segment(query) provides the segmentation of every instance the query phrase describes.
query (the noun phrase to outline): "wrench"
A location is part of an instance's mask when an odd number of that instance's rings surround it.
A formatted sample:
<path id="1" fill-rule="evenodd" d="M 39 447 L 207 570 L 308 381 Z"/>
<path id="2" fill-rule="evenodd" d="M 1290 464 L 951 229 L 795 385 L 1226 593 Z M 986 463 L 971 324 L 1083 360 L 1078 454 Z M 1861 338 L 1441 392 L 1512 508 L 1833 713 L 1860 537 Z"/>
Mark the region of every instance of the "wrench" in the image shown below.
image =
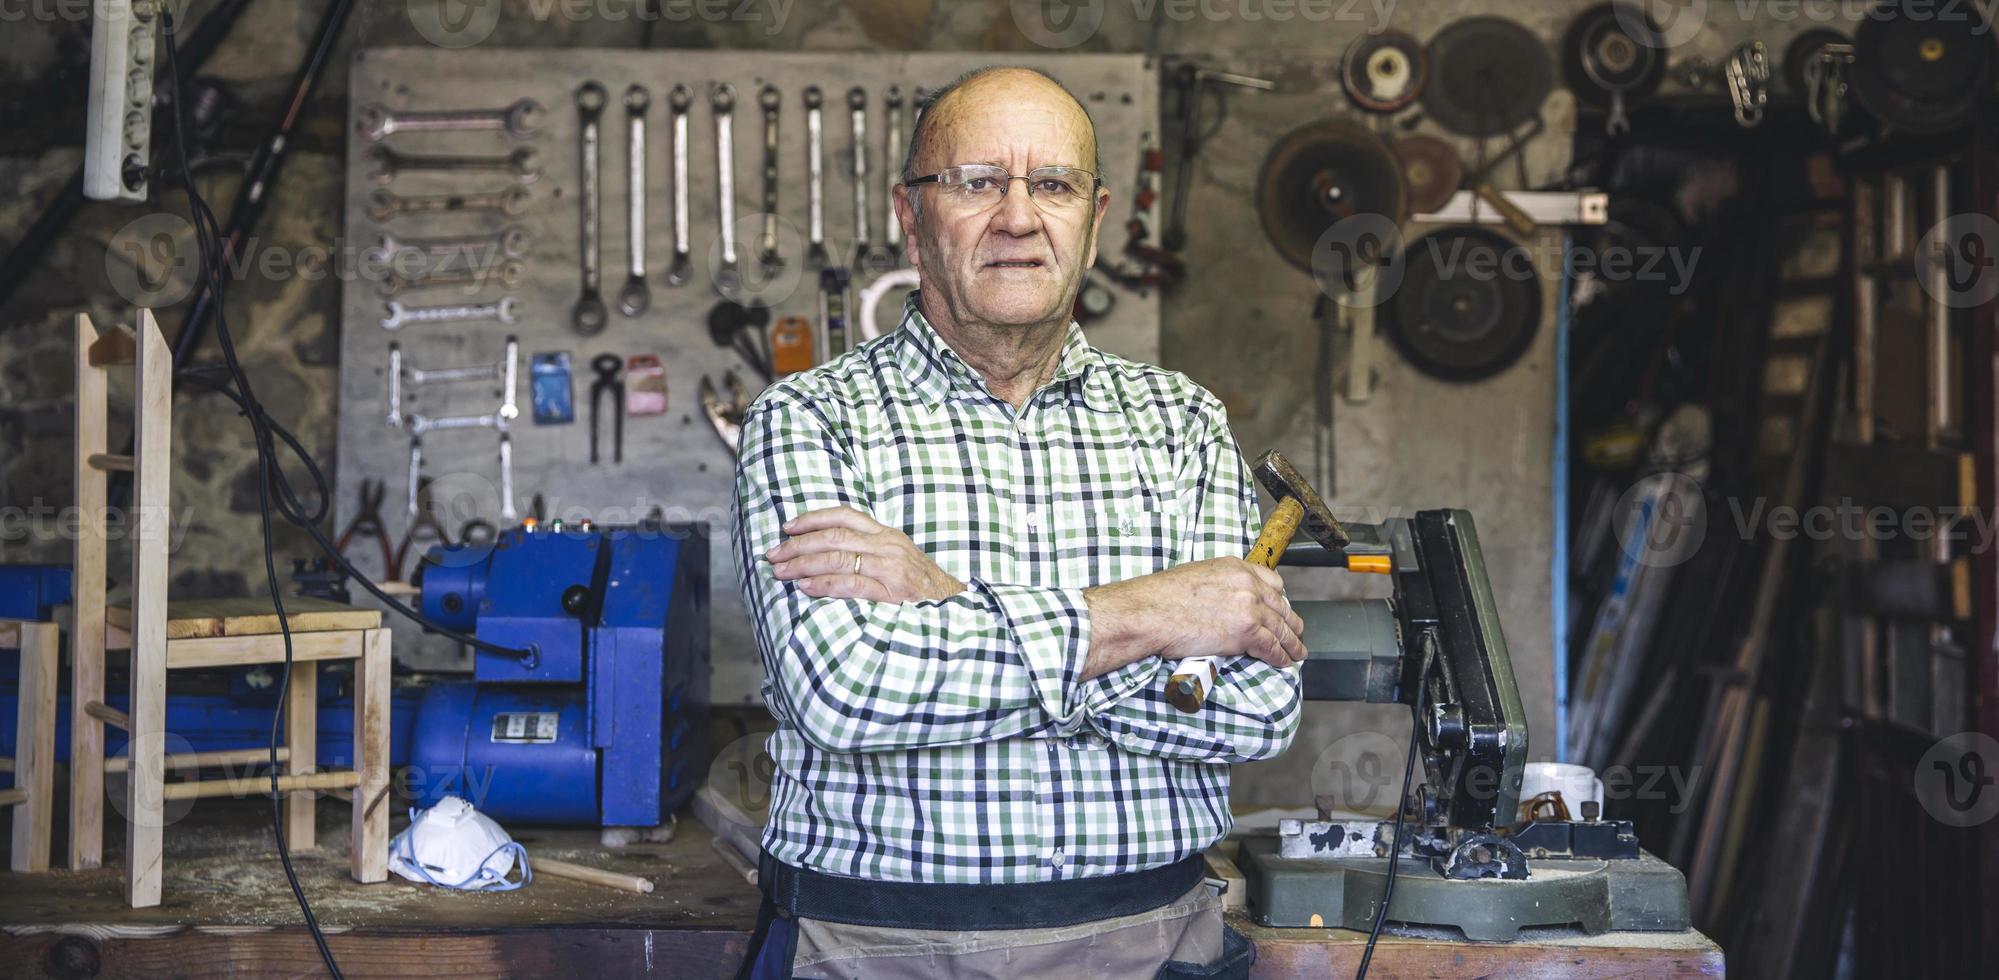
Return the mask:
<path id="1" fill-rule="evenodd" d="M 518 322 L 518 301 L 509 295 L 494 303 L 474 305 L 447 305 L 423 307 L 407 307 L 400 303 L 392 301 L 387 304 L 387 315 L 379 321 L 385 331 L 397 331 L 407 324 L 476 321 L 495 321 L 505 324 Z"/>
<path id="2" fill-rule="evenodd" d="M 464 255 L 468 261 L 481 257 L 490 257 L 495 253 L 507 259 L 519 259 L 525 256 L 528 243 L 527 231 L 519 226 L 511 226 L 496 234 L 403 239 L 387 233 L 381 234 L 378 246 L 367 254 L 370 260 L 387 263 L 405 251 L 419 252 L 431 259 L 448 259 L 455 255 Z"/>
<path id="3" fill-rule="evenodd" d="M 496 156 L 407 154 L 379 144 L 372 149 L 370 155 L 377 168 L 369 175 L 376 183 L 389 184 L 400 173 L 406 171 L 483 172 L 512 174 L 520 185 L 531 183 L 539 178 L 541 172 L 533 166 L 537 151 L 528 147 L 519 148 L 508 154 Z"/>
<path id="4" fill-rule="evenodd" d="M 389 109 L 378 103 L 370 103 L 361 107 L 357 128 L 363 140 L 374 143 L 396 132 L 466 131 L 503 131 L 516 140 L 532 139 L 539 131 L 529 121 L 544 108 L 533 99 L 522 99 L 509 106 L 494 109 L 413 111 Z"/>
<path id="5" fill-rule="evenodd" d="M 693 98 L 691 90 L 685 84 L 677 84 L 668 96 L 673 122 L 672 194 L 674 201 L 674 259 L 666 275 L 667 285 L 680 286 L 690 279 L 688 195 L 688 145 L 689 133 L 688 112 Z"/>
<path id="6" fill-rule="evenodd" d="M 866 183 L 867 173 L 866 125 L 867 90 L 856 85 L 848 93 L 852 132 L 851 168 L 853 181 L 855 220 L 855 244 L 857 260 L 869 252 L 869 222 Z"/>
<path id="7" fill-rule="evenodd" d="M 903 97 L 899 86 L 891 85 L 886 92 L 887 124 L 883 169 L 886 180 L 884 195 L 885 216 L 884 221 L 885 250 L 892 261 L 901 254 L 902 230 L 894 209 L 894 188 L 900 183 L 902 158 L 901 150 Z"/>
<path id="8" fill-rule="evenodd" d="M 580 143 L 582 188 L 580 193 L 581 229 L 580 247 L 582 292 L 573 310 L 572 327 L 579 335 L 592 336 L 602 331 L 609 316 L 600 294 L 601 220 L 600 120 L 607 98 L 605 87 L 594 81 L 587 81 L 577 89 L 575 99 L 581 118 Z"/>
<path id="9" fill-rule="evenodd" d="M 519 343 L 517 337 L 507 337 L 504 359 L 492 365 L 425 370 L 412 368 L 405 371 L 399 343 L 390 344 L 388 424 L 400 427 L 407 425 L 414 435 L 435 429 L 479 427 L 493 427 L 504 431 L 510 421 L 518 416 L 516 392 Z M 490 415 L 434 418 L 415 413 L 405 416 L 401 411 L 401 389 L 405 374 L 412 385 L 484 380 L 490 378 L 502 381 L 501 405 Z"/>
<path id="10" fill-rule="evenodd" d="M 650 104 L 650 93 L 645 87 L 635 84 L 628 88 L 625 98 L 628 124 L 628 280 L 620 294 L 619 305 L 621 312 L 628 317 L 638 316 L 649 308 L 650 292 L 646 280 L 646 189 L 645 185 L 646 117 Z"/>
<path id="11" fill-rule="evenodd" d="M 780 92 L 774 85 L 766 84 L 761 90 L 759 98 L 764 117 L 764 181 L 762 231 L 759 238 L 759 258 L 766 277 L 774 276 L 783 266 L 783 258 L 778 254 L 777 238 L 779 165 L 778 150 L 779 130 L 778 117 L 781 100 Z"/>
<path id="12" fill-rule="evenodd" d="M 502 520 L 510 522 L 515 521 L 518 516 L 514 503 L 511 435 L 503 431 L 500 435 L 499 450 L 501 513 Z"/>
<path id="13" fill-rule="evenodd" d="M 487 212 L 516 217 L 524 212 L 532 196 L 525 188 L 516 186 L 497 193 L 470 195 L 450 194 L 444 195 L 402 197 L 384 189 L 375 190 L 370 198 L 369 217 L 379 223 L 400 214 L 417 214 L 435 212 Z"/>
<path id="14" fill-rule="evenodd" d="M 807 262 L 810 268 L 816 270 L 824 267 L 829 259 L 824 242 L 824 188 L 822 142 L 822 114 L 823 96 L 819 87 L 815 85 L 807 87 L 803 94 L 803 102 L 807 111 L 808 161 L 809 244 Z"/>
<path id="15" fill-rule="evenodd" d="M 715 281 L 718 291 L 726 298 L 734 298 L 741 284 L 738 270 L 734 221 L 733 142 L 732 114 L 735 98 L 733 85 L 721 83 L 712 88 L 711 101 L 715 122 L 718 181 L 718 212 L 721 235 L 721 262 L 715 273 Z"/>
<path id="16" fill-rule="evenodd" d="M 393 273 L 382 281 L 379 291 L 384 298 L 391 298 L 404 292 L 454 286 L 471 287 L 466 291 L 473 292 L 487 284 L 489 279 L 496 280 L 507 289 L 519 285 L 525 268 L 519 260 L 509 260 L 495 269 L 469 269 L 438 273 L 416 278 L 405 277 L 399 273 Z"/>

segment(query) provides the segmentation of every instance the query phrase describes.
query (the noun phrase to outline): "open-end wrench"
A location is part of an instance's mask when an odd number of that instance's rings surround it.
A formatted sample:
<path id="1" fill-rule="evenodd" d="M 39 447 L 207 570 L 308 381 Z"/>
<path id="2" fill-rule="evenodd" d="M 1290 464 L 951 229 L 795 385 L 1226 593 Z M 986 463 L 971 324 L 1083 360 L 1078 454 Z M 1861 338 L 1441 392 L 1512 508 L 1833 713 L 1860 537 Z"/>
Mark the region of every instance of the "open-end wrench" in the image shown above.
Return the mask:
<path id="1" fill-rule="evenodd" d="M 715 123 L 717 163 L 718 215 L 721 243 L 721 261 L 715 272 L 715 283 L 719 292 L 726 298 L 735 298 L 741 282 L 738 268 L 734 222 L 733 143 L 732 117 L 735 97 L 733 86 L 726 82 L 713 86 L 711 101 Z"/>
<path id="2" fill-rule="evenodd" d="M 480 258 L 520 259 L 525 257 L 529 241 L 528 234 L 522 226 L 511 226 L 496 234 L 416 238 L 402 238 L 386 233 L 382 233 L 377 247 L 369 252 L 368 258 L 376 261 L 389 262 L 405 251 L 421 252 L 427 259 L 446 260 L 453 256 L 464 255 L 468 261 Z"/>
<path id="3" fill-rule="evenodd" d="M 420 440 L 416 437 L 411 436 L 408 472 L 408 491 L 406 509 L 406 520 L 413 524 L 419 511 L 420 480 L 422 453 Z"/>
<path id="4" fill-rule="evenodd" d="M 422 307 L 408 307 L 393 301 L 387 303 L 387 315 L 380 320 L 380 326 L 387 331 L 396 331 L 409 324 L 478 321 L 493 321 L 505 324 L 517 323 L 519 302 L 509 295 L 493 303 L 470 305 L 445 305 Z"/>
<path id="5" fill-rule="evenodd" d="M 621 312 L 628 317 L 638 316 L 649 308 L 650 292 L 646 279 L 646 117 L 650 104 L 650 93 L 645 87 L 635 84 L 628 88 L 625 98 L 628 128 L 628 279 L 620 294 L 619 305 Z"/>
<path id="6" fill-rule="evenodd" d="M 804 89 L 803 100 L 807 115 L 807 135 L 809 242 L 806 260 L 809 267 L 815 271 L 828 263 L 824 230 L 824 187 L 822 121 L 823 96 L 820 88 L 815 85 Z"/>
<path id="7" fill-rule="evenodd" d="M 429 196 L 399 196 L 385 189 L 378 189 L 372 193 L 368 210 L 369 217 L 380 223 L 401 214 L 419 214 L 437 212 L 483 212 L 514 216 L 524 213 L 532 197 L 524 187 L 515 186 L 499 192 L 472 195 L 452 194 Z"/>
<path id="8" fill-rule="evenodd" d="M 884 248 L 892 261 L 901 255 L 902 231 L 894 209 L 894 188 L 900 183 L 903 152 L 901 147 L 902 131 L 903 96 L 899 86 L 891 85 L 884 96 L 887 114 L 883 168 L 886 186 L 884 192 Z"/>
<path id="9" fill-rule="evenodd" d="M 581 266 L 581 294 L 573 309 L 572 327 L 579 335 L 592 336 L 602 331 L 608 319 L 607 309 L 601 297 L 601 210 L 600 123 L 607 96 L 605 88 L 595 81 L 587 81 L 576 90 L 575 100 L 581 118 L 580 139 L 580 164 L 581 184 L 579 207 L 581 214 L 581 240 L 579 250 Z"/>
<path id="10" fill-rule="evenodd" d="M 870 233 L 867 194 L 866 89 L 855 85 L 848 94 L 852 133 L 851 169 L 855 218 L 855 243 L 856 265 L 869 251 Z"/>
<path id="11" fill-rule="evenodd" d="M 517 520 L 518 516 L 514 503 L 511 435 L 503 431 L 500 435 L 499 442 L 500 491 L 501 516 L 503 520 L 510 522 Z"/>
<path id="12" fill-rule="evenodd" d="M 458 131 L 503 131 L 516 140 L 532 138 L 539 131 L 530 121 L 544 109 L 534 99 L 522 99 L 509 106 L 492 109 L 457 110 L 392 110 L 378 103 L 370 103 L 360 108 L 357 129 L 363 140 L 373 143 L 397 132 Z"/>
<path id="13" fill-rule="evenodd" d="M 759 238 L 759 260 L 766 276 L 775 275 L 783 266 L 783 260 L 778 251 L 777 238 L 779 163 L 779 129 L 778 118 L 781 101 L 780 91 L 773 85 L 767 84 L 760 90 L 759 101 L 764 116 L 763 201 L 762 229 Z"/>
<path id="14" fill-rule="evenodd" d="M 512 288 L 518 285 L 524 272 L 524 264 L 517 260 L 509 260 L 494 268 L 463 269 L 412 278 L 393 272 L 382 281 L 378 292 L 386 299 L 406 292 L 449 287 L 468 287 L 467 292 L 474 292 L 491 282 L 496 282 L 503 287 Z"/>
<path id="15" fill-rule="evenodd" d="M 688 199 L 688 153 L 689 127 L 688 114 L 693 98 L 691 90 L 685 84 L 676 84 L 670 93 L 669 104 L 672 115 L 672 194 L 674 202 L 673 232 L 674 258 L 666 274 L 667 285 L 678 286 L 687 282 L 691 275 Z"/>
<path id="16" fill-rule="evenodd" d="M 374 146 L 370 155 L 376 166 L 369 176 L 377 183 L 389 184 L 401 173 L 421 171 L 446 172 L 481 172 L 510 174 L 521 184 L 531 183 L 539 178 L 541 172 L 535 167 L 536 151 L 530 147 L 521 147 L 508 154 L 487 156 L 475 155 L 436 155 L 403 153 L 386 146 Z"/>

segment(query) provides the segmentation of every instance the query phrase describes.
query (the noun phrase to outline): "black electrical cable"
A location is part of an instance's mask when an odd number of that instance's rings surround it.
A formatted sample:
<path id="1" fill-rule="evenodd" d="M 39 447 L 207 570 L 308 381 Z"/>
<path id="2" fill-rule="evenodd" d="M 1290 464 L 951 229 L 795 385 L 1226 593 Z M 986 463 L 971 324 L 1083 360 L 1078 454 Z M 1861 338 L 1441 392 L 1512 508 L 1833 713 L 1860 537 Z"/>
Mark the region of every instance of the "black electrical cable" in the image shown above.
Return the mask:
<path id="1" fill-rule="evenodd" d="M 1365 980 L 1372 956 L 1383 928 L 1394 891 L 1404 840 L 1406 800 L 1414 775 L 1415 761 L 1420 747 L 1418 742 L 1421 720 L 1412 714 L 1412 726 L 1402 785 L 1396 800 L 1395 823 L 1385 887 L 1356 975 L 1356 980 Z M 1418 701 L 1426 685 L 1431 660 L 1427 652 L 1417 681 Z"/>

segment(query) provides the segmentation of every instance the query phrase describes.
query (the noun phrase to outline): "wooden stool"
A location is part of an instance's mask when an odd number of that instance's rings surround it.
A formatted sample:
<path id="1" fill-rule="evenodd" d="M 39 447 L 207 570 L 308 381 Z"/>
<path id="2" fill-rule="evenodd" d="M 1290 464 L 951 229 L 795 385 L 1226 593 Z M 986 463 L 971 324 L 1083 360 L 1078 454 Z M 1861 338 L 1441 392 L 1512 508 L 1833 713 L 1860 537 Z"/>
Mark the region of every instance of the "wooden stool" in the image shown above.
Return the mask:
<path id="1" fill-rule="evenodd" d="M 171 422 L 171 354 L 149 311 L 141 311 L 139 331 L 97 331 L 86 315 L 77 318 L 77 415 L 76 490 L 79 517 L 75 549 L 71 636 L 73 652 L 70 863 L 77 870 L 102 864 L 104 772 L 127 772 L 126 901 L 136 908 L 160 903 L 166 800 L 268 793 L 269 776 L 166 782 L 167 771 L 252 763 L 268 758 L 268 748 L 166 755 L 166 672 L 177 669 L 283 663 L 286 649 L 276 614 L 268 598 L 169 603 L 166 596 Z M 387 878 L 390 635 L 378 613 L 295 596 L 284 600 L 295 662 L 285 703 L 286 733 L 278 790 L 286 794 L 285 839 L 294 852 L 316 847 L 313 790 L 352 789 L 352 876 L 366 883 Z M 349 658 L 355 662 L 354 769 L 316 773 L 317 661 Z M 131 608 L 106 609 L 106 471 L 120 469 L 133 472 Z M 106 454 L 106 367 L 135 362 L 134 454 L 128 458 Z M 105 650 L 131 650 L 129 710 L 121 713 L 103 703 Z M 130 735 L 126 757 L 105 759 L 103 725 L 117 725 Z"/>
<path id="2" fill-rule="evenodd" d="M 0 758 L 0 766 L 13 773 L 13 787 L 0 791 L 0 805 L 13 807 L 10 867 L 15 873 L 48 871 L 51 846 L 51 826 L 55 737 L 59 631 L 55 623 L 30 621 L 0 621 L 0 649 L 16 648 L 20 651 L 19 696 L 15 758 Z"/>

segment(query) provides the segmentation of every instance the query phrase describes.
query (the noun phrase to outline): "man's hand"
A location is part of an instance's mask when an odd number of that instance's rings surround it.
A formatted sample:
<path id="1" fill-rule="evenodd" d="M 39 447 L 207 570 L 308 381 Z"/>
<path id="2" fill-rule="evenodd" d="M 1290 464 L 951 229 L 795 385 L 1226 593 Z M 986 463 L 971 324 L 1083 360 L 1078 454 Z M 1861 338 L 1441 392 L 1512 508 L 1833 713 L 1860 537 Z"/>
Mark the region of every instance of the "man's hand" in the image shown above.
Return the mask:
<path id="1" fill-rule="evenodd" d="M 847 507 L 832 507 L 805 513 L 782 525 L 787 539 L 764 554 L 779 581 L 795 581 L 802 592 L 814 598 L 851 598 L 898 603 L 944 599 L 963 592 L 967 586 L 943 570 L 901 532 L 881 524 L 860 511 Z"/>
<path id="2" fill-rule="evenodd" d="M 1096 677 L 1154 653 L 1170 661 L 1192 656 L 1246 654 L 1280 668 L 1305 660 L 1307 651 L 1300 637 L 1304 626 L 1284 595 L 1282 579 L 1276 572 L 1234 557 L 1185 563 L 1161 572 L 1086 590 L 1091 619 L 1091 650 L 1083 677 Z"/>

